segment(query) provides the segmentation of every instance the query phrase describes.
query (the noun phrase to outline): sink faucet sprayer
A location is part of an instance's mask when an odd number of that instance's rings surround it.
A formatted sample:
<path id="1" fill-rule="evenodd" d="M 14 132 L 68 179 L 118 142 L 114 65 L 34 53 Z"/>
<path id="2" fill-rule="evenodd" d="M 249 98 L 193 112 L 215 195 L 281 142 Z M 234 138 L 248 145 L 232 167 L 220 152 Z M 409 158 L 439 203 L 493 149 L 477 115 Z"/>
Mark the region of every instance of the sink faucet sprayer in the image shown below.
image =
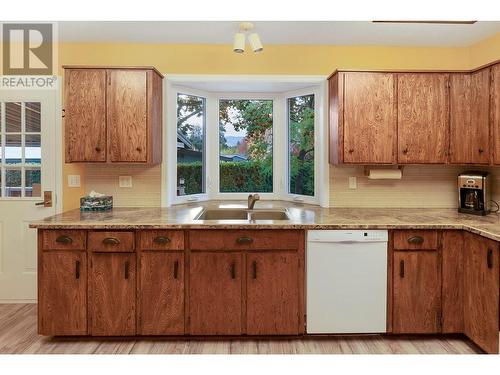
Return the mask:
<path id="1" fill-rule="evenodd" d="M 260 200 L 260 198 L 259 194 L 250 194 L 248 197 L 248 208 L 249 210 L 254 209 L 255 204 L 257 200 Z"/>

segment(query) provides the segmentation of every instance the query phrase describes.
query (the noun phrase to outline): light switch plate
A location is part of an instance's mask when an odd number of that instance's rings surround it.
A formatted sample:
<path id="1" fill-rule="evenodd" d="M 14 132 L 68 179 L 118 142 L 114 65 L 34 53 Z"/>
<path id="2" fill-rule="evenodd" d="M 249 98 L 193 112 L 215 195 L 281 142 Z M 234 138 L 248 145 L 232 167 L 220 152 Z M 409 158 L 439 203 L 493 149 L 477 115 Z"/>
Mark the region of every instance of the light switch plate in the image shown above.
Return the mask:
<path id="1" fill-rule="evenodd" d="M 357 178 L 355 177 L 349 177 L 349 189 L 357 189 Z"/>
<path id="2" fill-rule="evenodd" d="M 68 187 L 74 187 L 72 188 L 81 187 L 80 176 L 81 175 L 68 175 Z"/>
<path id="3" fill-rule="evenodd" d="M 132 176 L 119 176 L 119 187 L 122 188 L 132 188 Z"/>

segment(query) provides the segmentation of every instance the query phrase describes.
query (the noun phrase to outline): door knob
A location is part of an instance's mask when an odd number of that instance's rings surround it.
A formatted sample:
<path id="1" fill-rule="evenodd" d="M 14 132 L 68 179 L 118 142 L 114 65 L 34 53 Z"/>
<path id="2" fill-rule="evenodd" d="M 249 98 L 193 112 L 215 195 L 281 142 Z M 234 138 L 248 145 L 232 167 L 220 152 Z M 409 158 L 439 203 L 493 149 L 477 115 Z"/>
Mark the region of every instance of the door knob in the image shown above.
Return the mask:
<path id="1" fill-rule="evenodd" d="M 44 200 L 41 202 L 39 202 L 35 203 L 35 206 L 41 206 L 48 207 L 52 207 L 52 191 L 44 191 Z"/>

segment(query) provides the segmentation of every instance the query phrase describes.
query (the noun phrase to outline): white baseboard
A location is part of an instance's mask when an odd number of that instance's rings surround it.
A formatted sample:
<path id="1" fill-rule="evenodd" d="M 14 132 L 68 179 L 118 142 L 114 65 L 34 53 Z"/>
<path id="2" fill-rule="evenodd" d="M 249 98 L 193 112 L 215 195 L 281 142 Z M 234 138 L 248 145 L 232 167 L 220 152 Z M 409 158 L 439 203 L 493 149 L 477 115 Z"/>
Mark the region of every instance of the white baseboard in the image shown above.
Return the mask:
<path id="1" fill-rule="evenodd" d="M 34 299 L 0 299 L 0 304 L 36 304 L 38 300 Z"/>

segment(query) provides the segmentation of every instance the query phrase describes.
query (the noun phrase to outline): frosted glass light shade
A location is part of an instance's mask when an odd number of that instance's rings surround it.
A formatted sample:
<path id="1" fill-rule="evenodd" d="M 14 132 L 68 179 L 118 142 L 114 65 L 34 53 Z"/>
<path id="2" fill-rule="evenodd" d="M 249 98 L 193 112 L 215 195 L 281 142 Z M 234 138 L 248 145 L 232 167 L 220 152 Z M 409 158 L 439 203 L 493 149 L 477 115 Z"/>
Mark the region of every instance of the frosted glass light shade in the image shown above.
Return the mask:
<path id="1" fill-rule="evenodd" d="M 248 39 L 252 49 L 255 52 L 260 52 L 263 50 L 263 46 L 257 33 L 251 33 L 250 35 L 249 33 Z"/>
<path id="2" fill-rule="evenodd" d="M 236 33 L 234 37 L 233 47 L 233 51 L 237 53 L 243 53 L 245 49 L 245 34 L 243 33 Z"/>

